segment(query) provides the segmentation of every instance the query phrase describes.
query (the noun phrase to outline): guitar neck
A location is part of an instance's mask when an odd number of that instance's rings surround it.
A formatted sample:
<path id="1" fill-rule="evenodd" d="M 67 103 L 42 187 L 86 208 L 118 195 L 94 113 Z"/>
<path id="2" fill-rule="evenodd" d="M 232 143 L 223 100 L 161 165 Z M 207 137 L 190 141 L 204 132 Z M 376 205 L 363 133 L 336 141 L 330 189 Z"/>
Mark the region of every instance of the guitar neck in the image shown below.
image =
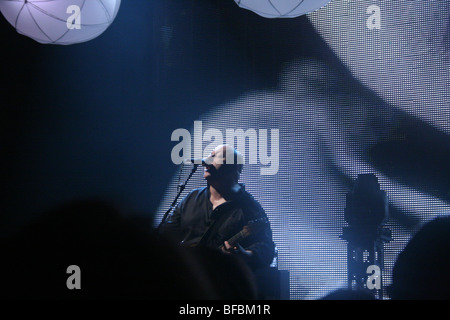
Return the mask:
<path id="1" fill-rule="evenodd" d="M 245 226 L 244 227 L 241 231 L 235 234 L 235 235 L 226 241 L 233 247 L 240 242 L 245 238 L 254 233 L 257 232 L 257 227 L 260 227 L 264 225 L 262 223 L 258 223 L 259 220 L 263 221 L 265 220 L 260 219 L 258 220 L 253 220 L 249 225 Z M 223 248 L 223 244 L 218 248 Z"/>
<path id="2" fill-rule="evenodd" d="M 228 240 L 227 240 L 230 245 L 233 246 L 240 242 L 241 241 L 245 238 L 245 236 L 243 231 L 240 231 Z"/>

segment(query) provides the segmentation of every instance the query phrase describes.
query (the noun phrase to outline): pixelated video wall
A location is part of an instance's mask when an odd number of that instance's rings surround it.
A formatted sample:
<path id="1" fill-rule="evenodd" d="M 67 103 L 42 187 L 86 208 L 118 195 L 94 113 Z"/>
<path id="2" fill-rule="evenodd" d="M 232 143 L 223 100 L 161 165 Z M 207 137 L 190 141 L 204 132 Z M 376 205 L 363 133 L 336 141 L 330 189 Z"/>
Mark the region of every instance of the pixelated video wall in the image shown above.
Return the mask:
<path id="1" fill-rule="evenodd" d="M 201 125 L 202 150 L 212 143 L 211 131 L 226 140 L 226 133 L 238 129 L 253 135 L 258 157 L 250 164 L 250 137 L 242 151 L 247 156 L 241 181 L 261 204 L 269 217 L 278 251 L 278 269 L 290 271 L 290 299 L 317 299 L 347 284 L 346 242 L 339 238 L 346 223 L 344 219 L 345 196 L 359 173 L 374 173 L 389 199 L 390 218 L 386 226 L 391 229 L 393 238 L 385 247 L 384 285 L 391 284 L 391 272 L 397 256 L 417 229 L 433 217 L 450 214 L 449 173 L 450 145 L 449 141 L 450 127 L 450 58 L 450 1 L 412 1 L 414 0 L 382 1 L 344 1 L 334 0 L 326 7 L 307 16 L 335 59 L 321 59 L 304 56 L 288 60 L 280 70 L 277 85 L 270 87 L 256 88 L 232 98 L 220 105 L 210 106 L 210 111 L 200 114 L 197 120 Z M 168 185 L 155 221 L 156 225 L 175 197 L 178 178 L 176 174 Z M 205 186 L 200 169 L 190 181 L 183 196 L 193 188 Z M 180 179 L 185 180 L 191 168 L 185 166 Z M 268 157 L 277 151 L 278 159 Z M 188 129 L 194 135 L 194 124 Z M 260 168 L 267 168 L 265 175 Z M 285 30 L 294 33 L 300 30 Z"/>

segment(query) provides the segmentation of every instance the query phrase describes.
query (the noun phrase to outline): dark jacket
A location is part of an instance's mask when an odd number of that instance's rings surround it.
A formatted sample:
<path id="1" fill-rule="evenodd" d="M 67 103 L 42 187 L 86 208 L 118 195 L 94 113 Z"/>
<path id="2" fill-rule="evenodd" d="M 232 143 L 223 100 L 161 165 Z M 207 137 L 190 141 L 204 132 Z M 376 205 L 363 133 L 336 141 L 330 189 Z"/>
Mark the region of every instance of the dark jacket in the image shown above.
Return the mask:
<path id="1" fill-rule="evenodd" d="M 275 246 L 272 238 L 272 234 L 266 214 L 260 204 L 244 189 L 244 185 L 240 184 L 239 190 L 234 193 L 230 200 L 218 206 L 214 210 L 210 200 L 210 193 L 208 187 L 193 190 L 180 202 L 172 213 L 161 226 L 160 233 L 171 238 L 178 244 L 189 247 L 202 245 L 215 248 L 219 248 L 225 242 L 242 230 L 244 226 L 250 226 L 252 233 L 239 242 L 242 247 L 253 252 L 252 257 L 243 257 L 252 269 L 269 266 L 273 259 Z"/>

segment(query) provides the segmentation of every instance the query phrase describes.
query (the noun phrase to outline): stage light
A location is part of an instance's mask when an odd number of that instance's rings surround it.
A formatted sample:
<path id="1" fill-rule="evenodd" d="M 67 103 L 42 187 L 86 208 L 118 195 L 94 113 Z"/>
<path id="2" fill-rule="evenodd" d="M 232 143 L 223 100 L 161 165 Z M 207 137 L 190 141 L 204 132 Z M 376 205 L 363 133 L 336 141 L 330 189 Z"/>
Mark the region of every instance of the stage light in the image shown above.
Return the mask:
<path id="1" fill-rule="evenodd" d="M 332 0 L 235 0 L 238 6 L 252 11 L 265 18 L 293 18 L 312 12 L 321 8 L 327 4 Z"/>
<path id="2" fill-rule="evenodd" d="M 33 39 L 40 43 L 66 45 L 84 42 L 94 39 L 104 32 L 114 20 L 118 12 L 121 0 L 0 0 L 0 10 L 8 22 L 16 28 L 17 32 Z"/>

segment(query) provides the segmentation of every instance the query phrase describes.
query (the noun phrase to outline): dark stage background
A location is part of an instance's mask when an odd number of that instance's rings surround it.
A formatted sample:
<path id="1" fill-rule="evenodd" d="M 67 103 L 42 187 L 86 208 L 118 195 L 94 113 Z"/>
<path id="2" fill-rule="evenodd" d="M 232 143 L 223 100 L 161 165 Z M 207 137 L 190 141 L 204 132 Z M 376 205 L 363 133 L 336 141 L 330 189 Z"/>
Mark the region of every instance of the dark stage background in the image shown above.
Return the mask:
<path id="1" fill-rule="evenodd" d="M 2 45 L 1 90 L 2 209 L 0 232 L 2 236 L 10 235 L 40 216 L 44 211 L 70 200 L 94 197 L 113 202 L 127 214 L 143 220 L 148 229 L 157 224 L 175 195 L 178 166 L 172 163 L 171 152 L 176 143 L 170 140 L 172 132 L 179 128 L 192 129 L 195 120 L 202 120 L 203 129 L 279 129 L 279 167 L 275 175 L 261 175 L 261 163 L 245 166 L 242 181 L 268 213 L 278 250 L 278 268 L 290 272 L 291 299 L 317 299 L 346 284 L 346 246 L 339 237 L 345 224 L 344 217 L 345 196 L 359 173 L 374 173 L 389 197 L 390 219 L 387 226 L 393 231 L 393 239 L 386 247 L 385 283 L 390 285 L 390 272 L 397 256 L 419 226 L 437 216 L 449 214 L 450 113 L 449 96 L 450 1 L 332 1 L 327 7 L 309 15 L 293 19 L 265 19 L 237 7 L 234 1 L 124 0 L 114 23 L 102 36 L 89 42 L 71 46 L 42 45 L 16 33 L 4 18 L 0 19 Z M 370 29 L 366 23 L 370 15 L 366 10 L 373 3 L 381 8 L 381 29 Z M 186 191 L 204 185 L 200 173 L 196 173 Z"/>

